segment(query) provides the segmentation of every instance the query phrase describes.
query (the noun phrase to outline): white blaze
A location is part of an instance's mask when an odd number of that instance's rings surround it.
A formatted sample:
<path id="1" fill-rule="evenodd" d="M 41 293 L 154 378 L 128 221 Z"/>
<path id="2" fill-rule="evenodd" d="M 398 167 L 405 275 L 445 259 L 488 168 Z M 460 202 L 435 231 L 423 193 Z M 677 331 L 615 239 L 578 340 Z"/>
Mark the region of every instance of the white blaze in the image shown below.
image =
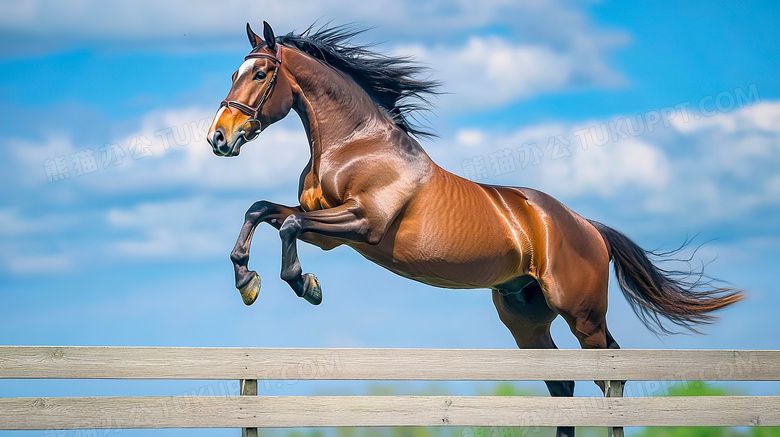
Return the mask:
<path id="1" fill-rule="evenodd" d="M 240 77 L 246 73 L 246 72 L 251 71 L 254 65 L 255 59 L 246 59 L 240 67 L 238 71 L 238 77 Z"/>
<path id="2" fill-rule="evenodd" d="M 210 127 L 209 132 L 210 132 L 216 129 L 216 124 L 220 118 L 222 114 L 222 113 L 226 108 L 225 106 L 221 106 L 215 116 Z"/>

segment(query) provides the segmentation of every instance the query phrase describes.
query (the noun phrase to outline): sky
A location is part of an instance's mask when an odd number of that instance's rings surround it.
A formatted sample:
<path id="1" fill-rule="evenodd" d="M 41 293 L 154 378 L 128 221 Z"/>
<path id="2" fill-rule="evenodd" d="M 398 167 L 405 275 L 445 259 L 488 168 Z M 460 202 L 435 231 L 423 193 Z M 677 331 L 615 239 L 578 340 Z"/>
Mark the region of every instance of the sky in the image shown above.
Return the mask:
<path id="1" fill-rule="evenodd" d="M 682 3 L 622 1 L 420 1 L 291 0 L 284 2 L 140 1 L 117 3 L 93 0 L 0 2 L 0 126 L 3 155 L 0 171 L 0 345 L 24 345 L 478 348 L 513 348 L 513 339 L 497 318 L 488 290 L 441 290 L 397 277 L 344 247 L 328 252 L 300 243 L 303 270 L 317 274 L 323 288 L 324 302 L 315 308 L 297 297 L 279 277 L 280 242 L 275 230 L 262 224 L 255 235 L 250 263 L 264 281 L 256 304 L 246 308 L 234 287 L 229 255 L 248 207 L 257 199 L 296 204 L 298 176 L 309 158 L 306 137 L 295 113 L 268 129 L 236 158 L 215 157 L 204 135 L 249 47 L 243 27 L 248 20 L 258 32 L 264 19 L 280 34 L 304 29 L 313 23 L 352 24 L 371 28 L 355 41 L 373 44 L 383 54 L 408 55 L 430 68 L 430 77 L 444 84 L 427 121 L 439 137 L 420 141 L 434 160 L 449 171 L 485 183 L 532 187 L 550 193 L 581 214 L 620 230 L 647 249 L 672 249 L 688 238 L 706 244 L 695 257 L 716 277 L 747 291 L 747 300 L 719 313 L 720 320 L 699 335 L 656 336 L 647 331 L 612 283 L 608 319 L 610 330 L 623 348 L 779 349 L 776 321 L 780 298 L 774 278 L 780 256 L 780 53 L 777 2 L 694 1 Z M 3 383 L 0 390 L 11 396 L 105 394 L 125 385 Z M 187 392 L 198 383 L 138 384 L 132 390 Z M 560 319 L 552 332 L 559 347 L 579 347 Z M 322 389 L 299 386 L 274 389 L 272 394 L 305 393 Z M 777 386 L 742 385 L 743 391 L 778 394 Z M 580 383 L 576 394 L 596 395 L 593 383 Z M 1 436 L 41 434 L 0 432 Z M 153 430 L 126 434 L 157 435 Z"/>

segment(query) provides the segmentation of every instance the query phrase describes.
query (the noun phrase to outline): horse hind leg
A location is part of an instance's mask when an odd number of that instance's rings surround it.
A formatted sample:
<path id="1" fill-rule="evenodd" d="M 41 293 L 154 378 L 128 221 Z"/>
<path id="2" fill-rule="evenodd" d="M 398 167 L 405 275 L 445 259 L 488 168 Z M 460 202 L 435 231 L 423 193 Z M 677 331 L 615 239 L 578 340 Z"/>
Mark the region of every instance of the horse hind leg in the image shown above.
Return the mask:
<path id="1" fill-rule="evenodd" d="M 535 283 L 519 290 L 509 289 L 493 290 L 493 301 L 501 321 L 511 332 L 519 348 L 557 348 L 550 334 L 550 325 L 557 315 L 546 304 L 541 288 Z M 574 393 L 574 381 L 544 381 L 552 397 L 562 396 L 571 397 Z M 574 437 L 574 427 L 558 427 L 556 431 L 556 437 Z"/>
<path id="2" fill-rule="evenodd" d="M 577 338 L 583 349 L 620 349 L 618 344 L 607 328 L 606 321 L 606 292 L 604 292 L 604 305 L 592 305 L 581 305 L 580 310 L 563 309 L 557 308 L 569 325 L 571 330 Z M 598 385 L 606 397 L 622 397 L 625 381 L 612 381 L 600 380 L 594 382 Z M 609 428 L 608 437 L 623 437 L 623 427 Z M 583 307 L 592 308 L 584 311 Z"/>

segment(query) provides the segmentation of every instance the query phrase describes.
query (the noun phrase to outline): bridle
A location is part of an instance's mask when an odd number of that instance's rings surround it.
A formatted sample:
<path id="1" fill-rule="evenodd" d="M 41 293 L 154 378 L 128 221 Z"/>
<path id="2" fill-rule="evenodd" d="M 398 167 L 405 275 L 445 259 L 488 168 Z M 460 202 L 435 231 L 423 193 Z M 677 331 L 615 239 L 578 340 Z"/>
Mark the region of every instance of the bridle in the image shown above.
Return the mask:
<path id="1" fill-rule="evenodd" d="M 254 108 L 248 105 L 238 101 L 225 99 L 220 103 L 220 107 L 235 108 L 251 118 L 244 123 L 241 128 L 240 133 L 246 141 L 250 141 L 256 138 L 260 133 L 262 126 L 259 120 L 260 113 L 264 104 L 270 95 L 275 85 L 277 76 L 282 62 L 282 45 L 277 43 L 277 47 L 276 56 L 264 53 L 253 51 L 245 57 L 245 60 L 252 59 L 268 59 L 276 65 L 268 84 L 258 103 Z"/>

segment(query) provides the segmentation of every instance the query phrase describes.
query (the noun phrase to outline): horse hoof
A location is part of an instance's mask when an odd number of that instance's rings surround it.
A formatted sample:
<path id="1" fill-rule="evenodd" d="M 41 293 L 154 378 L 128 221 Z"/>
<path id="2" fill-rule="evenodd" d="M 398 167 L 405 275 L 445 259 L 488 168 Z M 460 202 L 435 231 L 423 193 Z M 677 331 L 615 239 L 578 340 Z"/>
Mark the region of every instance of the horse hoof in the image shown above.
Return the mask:
<path id="1" fill-rule="evenodd" d="M 239 289 L 242 298 L 244 303 L 248 306 L 253 304 L 258 296 L 261 284 L 260 278 L 258 274 L 252 271 L 253 276 L 248 283 Z"/>
<path id="2" fill-rule="evenodd" d="M 322 301 L 322 297 L 321 288 L 319 282 L 313 274 L 307 273 L 303 275 L 304 287 L 304 292 L 301 297 L 311 304 L 315 305 L 319 305 Z"/>

